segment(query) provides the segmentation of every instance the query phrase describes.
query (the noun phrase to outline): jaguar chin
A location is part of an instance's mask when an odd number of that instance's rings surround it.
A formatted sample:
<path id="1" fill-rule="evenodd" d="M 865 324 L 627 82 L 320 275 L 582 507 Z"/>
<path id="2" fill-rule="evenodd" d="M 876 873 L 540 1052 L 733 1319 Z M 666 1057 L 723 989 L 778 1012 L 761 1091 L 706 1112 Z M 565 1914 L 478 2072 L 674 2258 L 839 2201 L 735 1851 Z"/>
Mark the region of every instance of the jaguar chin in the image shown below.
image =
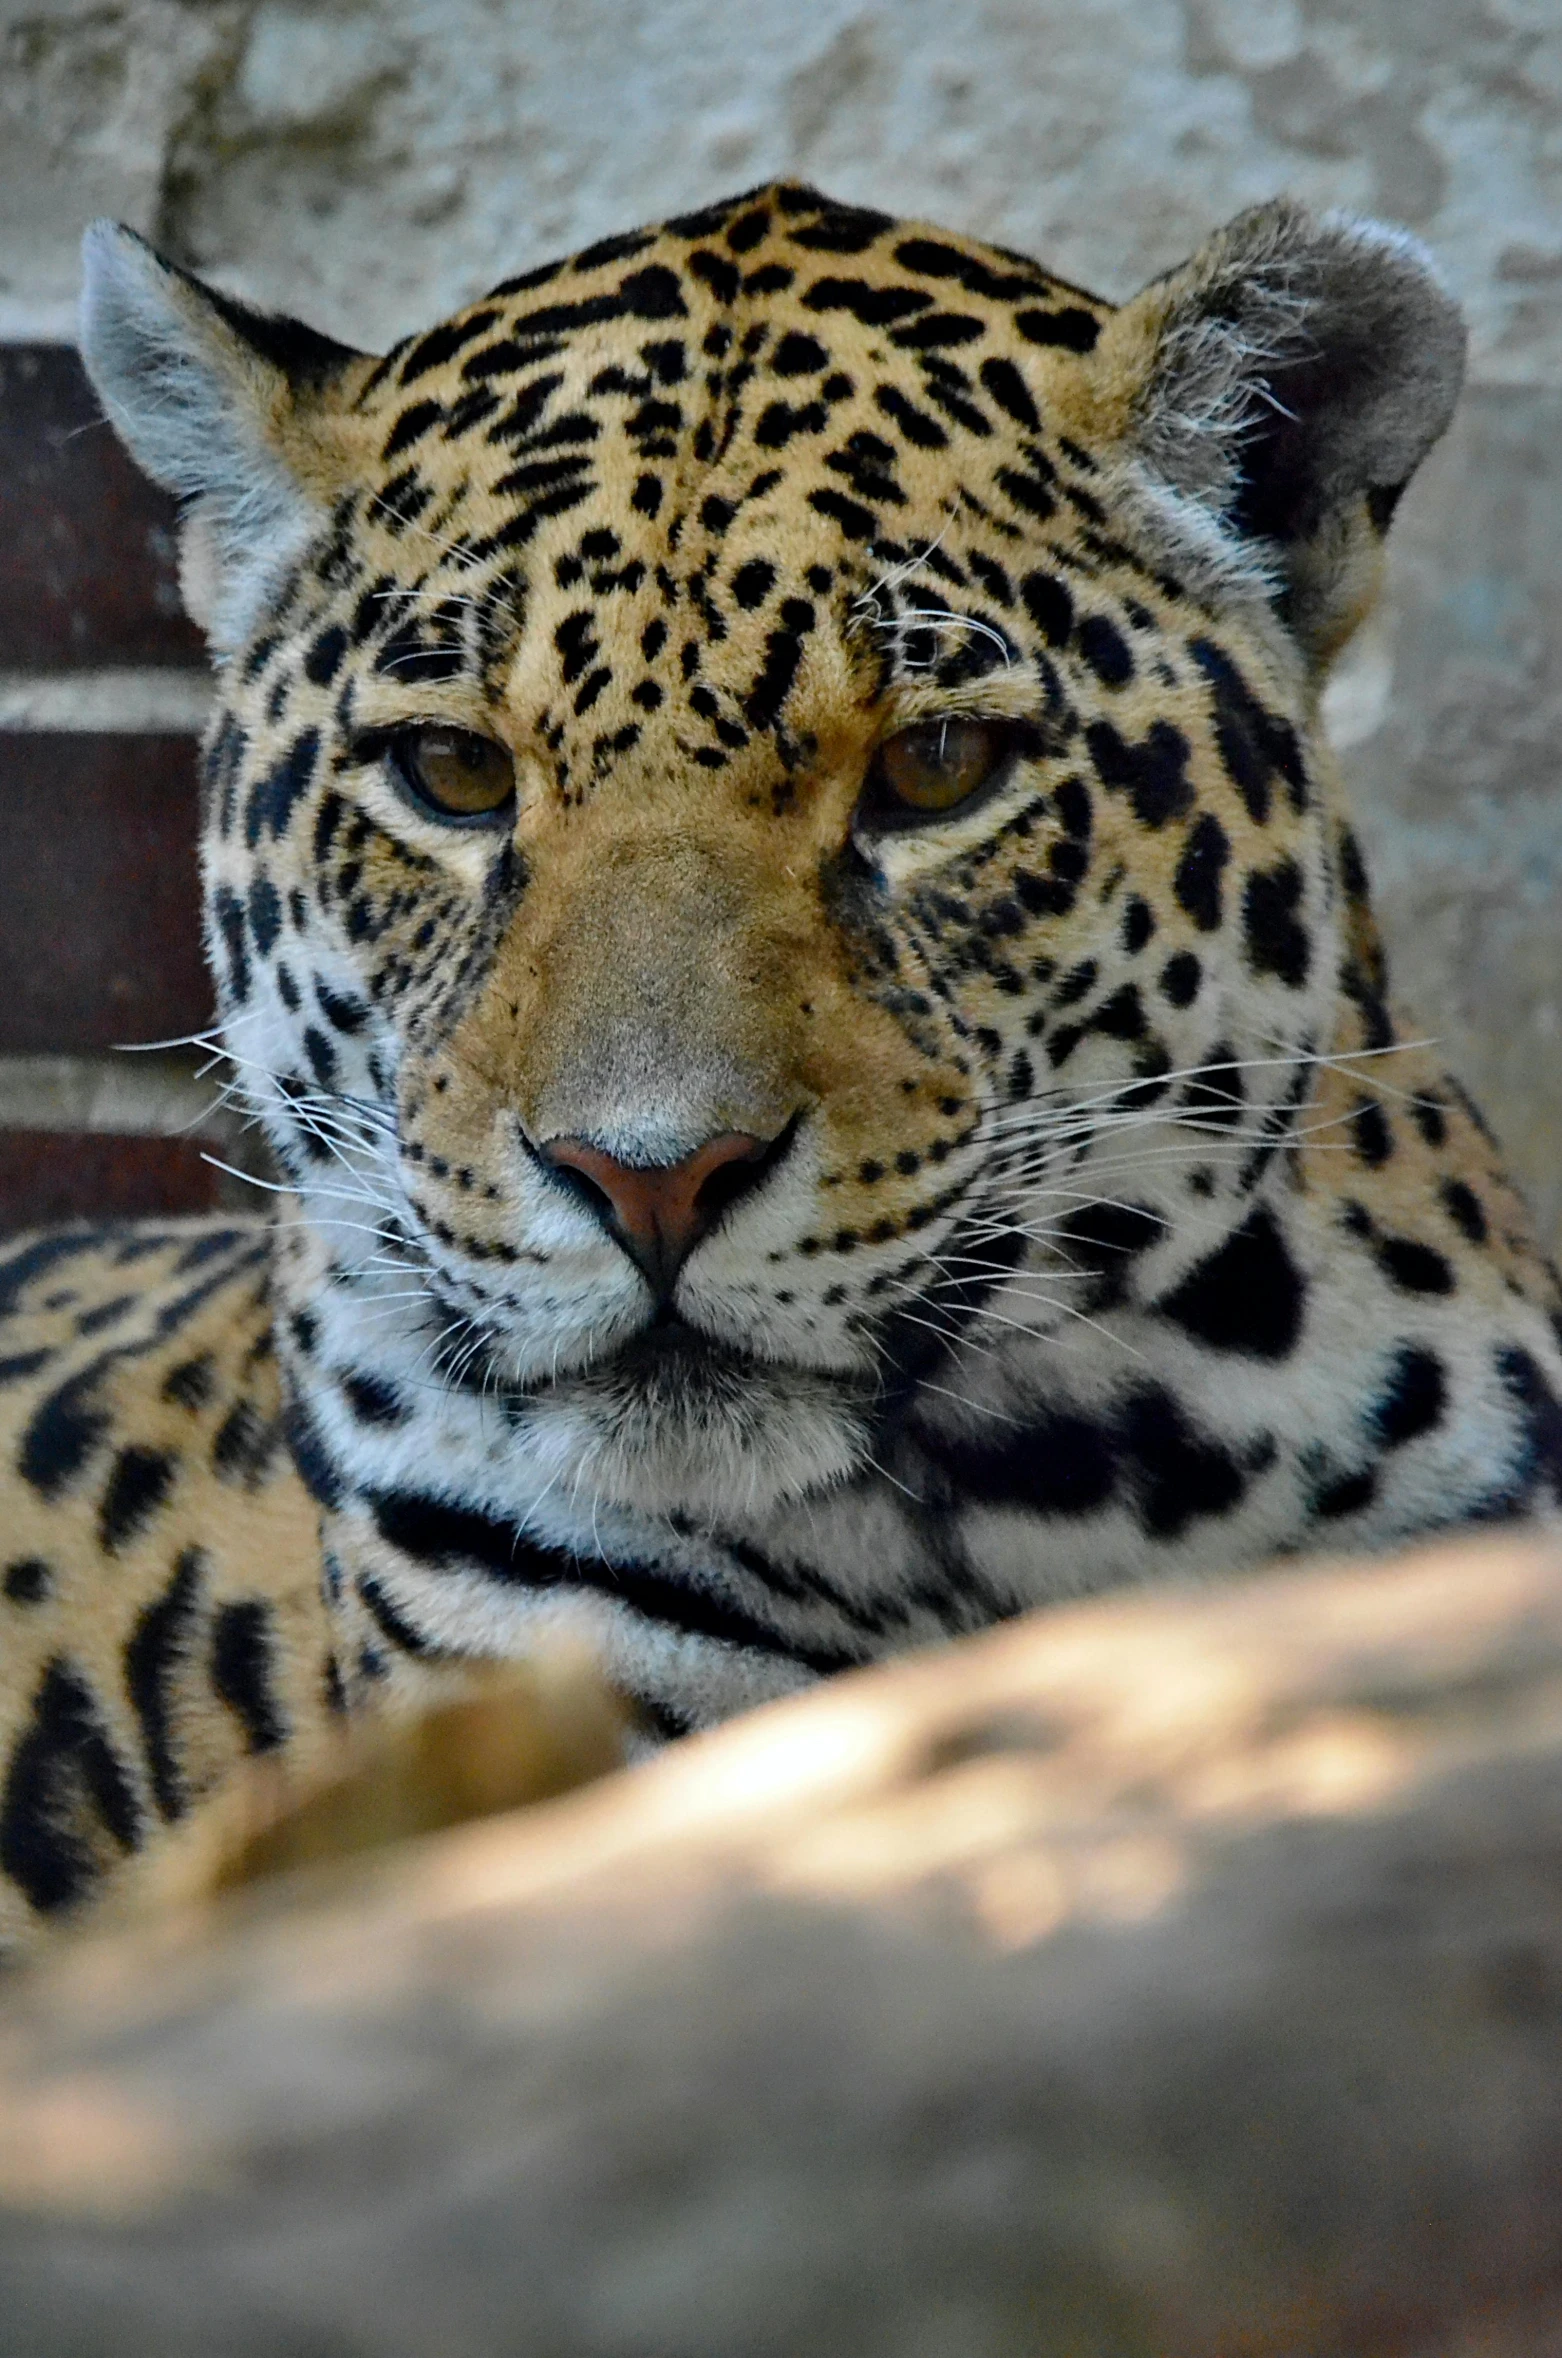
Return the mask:
<path id="1" fill-rule="evenodd" d="M 706 1519 L 763 1514 L 786 1501 L 830 1489 L 862 1469 L 870 1457 L 875 1389 L 859 1377 L 763 1361 L 677 1319 L 647 1327 L 610 1358 L 528 1394 L 518 1425 L 533 1464 L 542 1463 L 545 1479 L 579 1500 L 621 1508 Z"/>

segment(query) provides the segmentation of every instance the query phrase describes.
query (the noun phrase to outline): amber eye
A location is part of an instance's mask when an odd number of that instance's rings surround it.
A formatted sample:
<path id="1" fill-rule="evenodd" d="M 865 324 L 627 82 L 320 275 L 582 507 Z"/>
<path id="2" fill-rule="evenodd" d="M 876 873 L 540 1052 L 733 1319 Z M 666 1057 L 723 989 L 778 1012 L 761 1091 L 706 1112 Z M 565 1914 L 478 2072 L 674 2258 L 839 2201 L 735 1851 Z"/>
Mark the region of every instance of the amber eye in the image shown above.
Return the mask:
<path id="1" fill-rule="evenodd" d="M 1006 769 L 1018 747 L 1019 731 L 1011 724 L 972 717 L 953 716 L 901 729 L 881 743 L 870 769 L 861 814 L 873 825 L 902 825 L 947 814 L 967 803 Z"/>
<path id="2" fill-rule="evenodd" d="M 476 733 L 436 724 L 405 731 L 393 740 L 390 752 L 412 799 L 440 819 L 457 823 L 489 820 L 509 804 L 516 788 L 512 755 L 498 743 Z"/>

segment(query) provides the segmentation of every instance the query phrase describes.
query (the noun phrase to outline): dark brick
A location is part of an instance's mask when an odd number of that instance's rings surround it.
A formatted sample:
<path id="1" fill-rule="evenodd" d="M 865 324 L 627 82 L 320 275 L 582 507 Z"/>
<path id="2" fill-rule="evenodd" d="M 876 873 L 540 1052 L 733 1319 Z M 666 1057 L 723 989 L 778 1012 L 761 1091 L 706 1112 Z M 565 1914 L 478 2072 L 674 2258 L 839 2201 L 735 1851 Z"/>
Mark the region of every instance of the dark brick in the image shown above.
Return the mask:
<path id="1" fill-rule="evenodd" d="M 192 1139 L 0 1129 L 0 1234 L 77 1218 L 131 1218 L 212 1211 L 219 1203 L 219 1174 L 201 1158 L 201 1145 Z"/>
<path id="2" fill-rule="evenodd" d="M 64 670 L 111 665 L 191 666 L 205 659 L 200 635 L 184 615 L 177 589 L 174 501 L 139 474 L 104 420 L 73 348 L 59 344 L 0 347 L 0 477 L 5 503 L 5 563 L 0 568 L 0 670 Z"/>
<path id="3" fill-rule="evenodd" d="M 194 741 L 183 737 L 0 733 L 0 882 L 0 1054 L 82 1052 L 185 1034 L 210 1022 L 212 999 L 200 947 L 197 857 L 197 796 Z"/>

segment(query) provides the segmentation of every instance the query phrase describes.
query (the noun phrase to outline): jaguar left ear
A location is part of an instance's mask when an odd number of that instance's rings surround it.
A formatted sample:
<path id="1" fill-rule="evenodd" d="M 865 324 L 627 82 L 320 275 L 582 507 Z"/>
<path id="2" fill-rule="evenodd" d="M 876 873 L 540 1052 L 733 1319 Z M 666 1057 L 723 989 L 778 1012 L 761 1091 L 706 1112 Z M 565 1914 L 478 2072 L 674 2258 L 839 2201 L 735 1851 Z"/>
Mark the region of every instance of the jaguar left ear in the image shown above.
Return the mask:
<path id="1" fill-rule="evenodd" d="M 1318 217 L 1283 199 L 1241 214 L 1178 270 L 1153 283 L 1109 319 L 1092 361 L 1098 388 L 1131 469 L 1165 538 L 1201 549 L 1213 587 L 1222 573 L 1264 583 L 1310 659 L 1321 664 L 1340 646 L 1373 601 L 1380 570 L 1380 544 L 1400 492 L 1450 419 L 1462 380 L 1466 338 L 1461 316 L 1417 241 L 1382 225 L 1338 215 Z"/>
<path id="2" fill-rule="evenodd" d="M 247 640 L 284 574 L 330 510 L 331 484 L 317 421 L 335 383 L 359 355 L 297 321 L 260 314 L 214 290 L 162 258 L 135 231 L 100 220 L 85 235 L 81 333 L 82 359 L 111 423 L 145 472 L 181 497 L 181 584 L 186 604 L 220 656 Z"/>

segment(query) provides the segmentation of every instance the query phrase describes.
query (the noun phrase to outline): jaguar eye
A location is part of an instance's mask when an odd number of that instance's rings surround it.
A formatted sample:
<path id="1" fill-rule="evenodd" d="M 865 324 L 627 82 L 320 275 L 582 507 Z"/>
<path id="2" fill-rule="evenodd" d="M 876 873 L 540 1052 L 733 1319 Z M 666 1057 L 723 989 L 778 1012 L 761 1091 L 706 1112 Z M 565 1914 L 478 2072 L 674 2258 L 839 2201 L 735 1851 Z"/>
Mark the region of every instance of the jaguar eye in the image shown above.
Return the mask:
<path id="1" fill-rule="evenodd" d="M 495 741 L 475 733 L 435 723 L 400 733 L 391 743 L 391 756 L 411 799 L 433 817 L 457 823 L 484 821 L 505 810 L 516 790 L 512 755 Z"/>
<path id="2" fill-rule="evenodd" d="M 941 816 L 965 805 L 1005 770 L 1018 749 L 1019 732 L 1013 724 L 967 716 L 953 716 L 901 729 L 879 745 L 870 768 L 861 813 L 872 824 L 904 825 Z"/>

